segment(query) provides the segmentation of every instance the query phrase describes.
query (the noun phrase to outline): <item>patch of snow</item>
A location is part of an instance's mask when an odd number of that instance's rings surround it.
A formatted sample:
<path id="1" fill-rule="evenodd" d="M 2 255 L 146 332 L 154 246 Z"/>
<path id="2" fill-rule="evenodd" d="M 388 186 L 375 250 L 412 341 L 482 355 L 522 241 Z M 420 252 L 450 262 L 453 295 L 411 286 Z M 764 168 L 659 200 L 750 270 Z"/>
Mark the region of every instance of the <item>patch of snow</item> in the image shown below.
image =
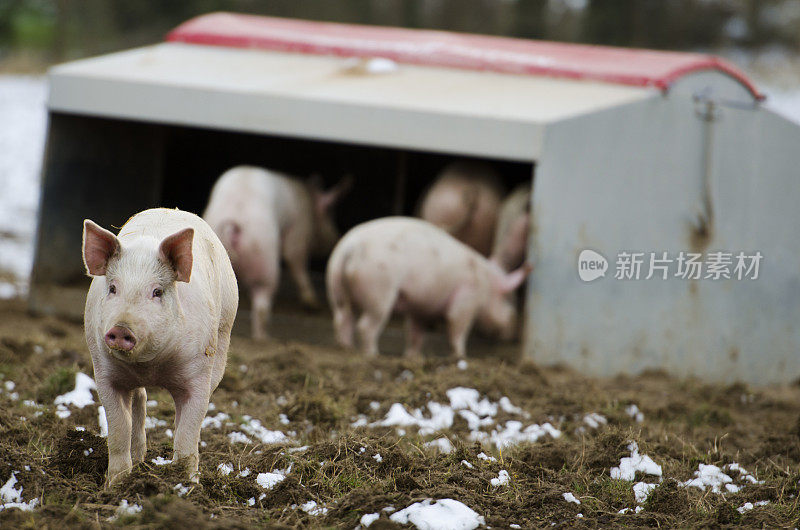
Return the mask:
<path id="1" fill-rule="evenodd" d="M 298 447 L 294 448 L 289 448 L 287 452 L 292 453 L 302 452 L 306 451 L 309 447 L 308 445 Z"/>
<path id="2" fill-rule="evenodd" d="M 289 472 L 290 468 L 283 470 L 273 470 L 272 472 L 260 473 L 256 476 L 256 483 L 264 489 L 272 489 L 279 483 L 285 479 Z"/>
<path id="3" fill-rule="evenodd" d="M 374 411 L 378 410 L 380 407 L 380 403 L 377 401 L 371 401 L 369 404 L 370 409 Z"/>
<path id="4" fill-rule="evenodd" d="M 209 428 L 221 429 L 226 422 L 230 420 L 230 416 L 224 412 L 220 412 L 214 416 L 206 416 L 203 420 L 201 424 L 201 428 Z"/>
<path id="5" fill-rule="evenodd" d="M 366 514 L 363 515 L 360 520 L 361 527 L 367 528 L 374 522 L 379 519 L 380 515 L 377 511 L 376 513 Z"/>
<path id="6" fill-rule="evenodd" d="M 233 472 L 234 469 L 232 464 L 228 463 L 220 463 L 217 468 L 218 472 L 224 476 L 226 476 Z"/>
<path id="7" fill-rule="evenodd" d="M 492 462 L 497 462 L 497 460 L 495 457 L 487 455 L 483 452 L 482 452 L 477 455 L 477 458 L 487 461 Z"/>
<path id="8" fill-rule="evenodd" d="M 258 419 L 252 419 L 244 423 L 240 424 L 240 428 L 248 434 L 258 439 L 264 444 L 274 444 L 283 442 L 288 440 L 288 438 L 283 432 L 266 429 Z"/>
<path id="9" fill-rule="evenodd" d="M 75 378 L 75 388 L 71 391 L 56 397 L 54 401 L 54 405 L 61 405 L 65 407 L 71 405 L 81 409 L 88 405 L 93 405 L 94 401 L 91 390 L 96 390 L 96 385 L 93 379 L 82 372 L 77 372 Z"/>
<path id="10" fill-rule="evenodd" d="M 145 429 L 149 430 L 158 427 L 165 427 L 168 421 L 148 416 L 145 419 Z"/>
<path id="11" fill-rule="evenodd" d="M 251 439 L 241 432 L 235 431 L 228 434 L 229 443 L 243 443 L 248 444 L 253 443 Z"/>
<path id="12" fill-rule="evenodd" d="M 490 433 L 479 431 L 473 431 L 469 434 L 471 440 L 480 442 L 489 441 L 502 450 L 503 449 L 524 442 L 535 442 L 540 438 L 547 435 L 556 438 L 561 437 L 561 432 L 553 427 L 548 421 L 540 426 L 537 424 L 532 424 L 524 428 L 522 422 L 514 420 L 510 420 L 505 423 L 505 427 L 499 430 L 495 429 Z"/>
<path id="13" fill-rule="evenodd" d="M 462 460 L 461 463 L 463 465 L 469 469 L 473 469 L 474 468 L 473 464 L 472 464 L 466 460 Z"/>
<path id="14" fill-rule="evenodd" d="M 56 408 L 55 415 L 61 419 L 65 419 L 71 415 L 71 413 L 66 407 L 66 406 L 59 404 Z"/>
<path id="15" fill-rule="evenodd" d="M 656 488 L 658 484 L 654 484 L 642 482 L 638 482 L 633 486 L 633 490 L 635 497 L 635 501 L 640 504 L 645 502 L 649 496 L 652 490 Z"/>
<path id="16" fill-rule="evenodd" d="M 32 400 L 25 400 L 21 403 L 25 406 L 34 408 L 39 407 L 39 404 Z"/>
<path id="17" fill-rule="evenodd" d="M 115 515 L 108 519 L 111 521 L 113 521 L 121 517 L 129 515 L 134 515 L 141 512 L 143 508 L 137 504 L 129 504 L 127 499 L 123 499 L 120 503 L 116 510 Z"/>
<path id="18" fill-rule="evenodd" d="M 373 454 L 373 459 L 377 461 L 375 462 L 381 463 L 383 460 L 382 456 L 378 453 L 377 452 L 374 456 Z"/>
<path id="19" fill-rule="evenodd" d="M 409 413 L 401 403 L 394 403 L 390 408 L 383 420 L 369 424 L 371 426 L 398 426 L 402 427 L 415 426 L 419 427 L 419 434 L 423 436 L 429 434 L 452 427 L 454 416 L 453 409 L 435 402 L 431 402 L 427 405 L 431 413 L 430 419 L 425 417 L 420 409 L 416 409 L 413 413 Z"/>
<path id="20" fill-rule="evenodd" d="M 25 295 L 33 257 L 33 245 L 40 188 L 39 170 L 43 154 L 47 119 L 45 102 L 47 90 L 45 77 L 17 76 L 2 75 L 0 81 L 0 143 L 0 191 L 0 232 L 10 237 L 0 236 L 0 271 L 10 273 L 14 279 L 10 282 L 0 282 L 0 298 L 10 298 Z"/>
<path id="21" fill-rule="evenodd" d="M 764 501 L 760 501 L 753 503 L 747 502 L 736 510 L 741 514 L 744 514 L 745 512 L 753 509 L 757 506 L 764 506 L 770 503 L 765 499 Z"/>
<path id="22" fill-rule="evenodd" d="M 84 455 L 88 457 L 92 452 L 93 454 L 93 449 L 94 448 L 90 447 L 89 448 L 83 451 Z"/>
<path id="23" fill-rule="evenodd" d="M 0 489 L 0 512 L 4 509 L 18 508 L 23 511 L 31 511 L 38 503 L 38 499 L 35 498 L 26 503 L 22 497 L 23 489 L 20 485 L 19 490 L 14 487 L 17 482 L 16 472 L 12 472 L 10 477 Z"/>
<path id="24" fill-rule="evenodd" d="M 519 529 L 522 527 L 518 524 L 513 523 L 509 525 L 510 528 Z"/>
<path id="25" fill-rule="evenodd" d="M 159 456 L 151 460 L 151 462 L 156 465 L 162 466 L 164 465 L 171 464 L 173 461 L 170 459 L 166 459 L 161 456 Z"/>
<path id="26" fill-rule="evenodd" d="M 281 413 L 280 415 L 279 413 L 279 422 L 282 424 L 286 425 L 290 424 L 290 420 L 288 418 L 286 414 Z"/>
<path id="27" fill-rule="evenodd" d="M 79 432 L 84 432 L 86 427 L 78 426 L 74 428 L 76 429 L 75 430 Z"/>
<path id="28" fill-rule="evenodd" d="M 368 419 L 366 415 L 361 414 L 350 424 L 351 428 L 355 428 L 367 426 L 369 423 Z"/>
<path id="29" fill-rule="evenodd" d="M 491 402 L 487 397 L 479 400 L 480 396 L 479 392 L 474 389 L 462 387 L 456 387 L 447 391 L 446 394 L 450 401 L 450 405 L 454 410 L 467 409 L 472 411 L 479 416 L 496 416 L 499 405 Z"/>
<path id="30" fill-rule="evenodd" d="M 619 467 L 613 467 L 610 472 L 611 478 L 629 481 L 633 481 L 637 471 L 647 474 L 660 477 L 663 475 L 661 466 L 657 464 L 647 455 L 640 455 L 638 445 L 635 441 L 632 441 L 627 448 L 631 451 L 631 457 L 622 457 Z"/>
<path id="31" fill-rule="evenodd" d="M 565 500 L 565 501 L 579 505 L 581 504 L 581 502 L 574 494 L 570 492 L 567 492 L 562 494 L 562 495 Z"/>
<path id="32" fill-rule="evenodd" d="M 251 472 L 248 466 L 244 470 L 240 471 L 239 475 L 238 476 L 242 478 L 249 476 Z"/>
<path id="33" fill-rule="evenodd" d="M 641 423 L 644 419 L 644 414 L 641 412 L 636 404 L 632 404 L 625 408 L 625 413 L 637 422 L 637 423 Z"/>
<path id="34" fill-rule="evenodd" d="M 11 392 L 13 391 L 16 385 L 13 381 L 4 381 L 3 385 L 6 391 Z"/>
<path id="35" fill-rule="evenodd" d="M 484 518 L 462 503 L 452 499 L 442 499 L 434 501 L 428 499 L 415 503 L 402 510 L 393 513 L 389 519 L 398 524 L 412 524 L 420 530 L 471 530 L 486 524 Z"/>
<path id="36" fill-rule="evenodd" d="M 505 470 L 500 470 L 498 477 L 490 479 L 490 483 L 493 487 L 497 487 L 509 484 L 510 478 L 509 473 Z"/>
<path id="37" fill-rule="evenodd" d="M 429 448 L 435 449 L 444 454 L 448 454 L 452 452 L 454 448 L 452 444 L 449 439 L 445 437 L 442 437 L 426 443 L 425 442 L 424 447 Z"/>
<path id="38" fill-rule="evenodd" d="M 607 419 L 603 416 L 595 412 L 585 415 L 582 421 L 587 424 L 590 428 L 595 429 L 599 428 L 601 425 L 605 425 L 608 423 Z"/>
<path id="39" fill-rule="evenodd" d="M 733 479 L 722 471 L 718 466 L 703 464 L 701 463 L 695 473 L 695 478 L 679 483 L 680 486 L 687 487 L 695 487 L 704 491 L 709 486 L 714 493 L 721 493 L 721 489 L 724 485 L 729 491 L 736 492 L 726 487 L 729 485 L 733 485 L 737 492 L 739 488 L 732 484 Z"/>
<path id="40" fill-rule="evenodd" d="M 150 400 L 146 401 L 146 407 L 151 408 L 156 407 L 158 404 L 159 403 L 155 400 Z"/>
<path id="41" fill-rule="evenodd" d="M 457 365 L 456 365 L 458 369 L 463 371 L 467 369 L 468 368 L 468 364 L 466 360 L 462 359 L 460 359 L 457 363 Z"/>
<path id="42" fill-rule="evenodd" d="M 165 431 L 165 435 L 169 438 L 173 438 L 173 433 L 172 429 L 166 429 Z M 200 443 L 202 448 L 206 446 L 206 442 L 202 441 Z"/>
<path id="43" fill-rule="evenodd" d="M 250 506 L 254 506 L 256 501 L 254 497 L 252 497 L 247 500 L 247 505 Z"/>
<path id="44" fill-rule="evenodd" d="M 742 479 L 746 480 L 752 484 L 764 484 L 764 481 L 759 481 L 752 475 L 747 472 L 747 470 L 742 467 L 737 463 L 734 462 L 725 466 L 731 471 L 738 471 Z"/>
<path id="45" fill-rule="evenodd" d="M 189 488 L 181 483 L 177 483 L 173 488 L 173 489 L 177 494 L 179 497 L 183 497 L 189 493 Z"/>
<path id="46" fill-rule="evenodd" d="M 328 510 L 326 507 L 318 505 L 315 501 L 311 500 L 299 506 L 301 510 L 313 516 L 323 516 L 327 514 Z"/>

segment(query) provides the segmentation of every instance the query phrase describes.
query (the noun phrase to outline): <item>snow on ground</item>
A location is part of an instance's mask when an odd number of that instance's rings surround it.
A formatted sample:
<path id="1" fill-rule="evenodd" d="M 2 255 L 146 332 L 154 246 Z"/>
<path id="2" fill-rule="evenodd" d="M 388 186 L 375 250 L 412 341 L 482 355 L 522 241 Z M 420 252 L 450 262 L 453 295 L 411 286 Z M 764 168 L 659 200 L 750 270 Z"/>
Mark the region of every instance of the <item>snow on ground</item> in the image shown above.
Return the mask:
<path id="1" fill-rule="evenodd" d="M 471 530 L 486 524 L 484 518 L 462 503 L 452 499 L 442 499 L 435 501 L 427 500 L 413 504 L 404 509 L 394 513 L 390 516 L 390 520 L 399 524 L 412 524 L 420 530 Z"/>
<path id="2" fill-rule="evenodd" d="M 383 419 L 370 423 L 366 415 L 360 415 L 350 426 L 355 427 L 367 426 L 374 427 L 417 427 L 420 436 L 424 436 L 448 429 L 453 425 L 456 415 L 465 419 L 470 430 L 469 440 L 491 443 L 501 449 L 523 442 L 534 442 L 546 435 L 557 439 L 562 433 L 549 423 L 525 425 L 521 421 L 509 420 L 503 425 L 496 425 L 496 417 L 499 411 L 528 418 L 529 414 L 512 403 L 507 397 L 503 397 L 496 403 L 485 397 L 481 398 L 480 394 L 476 389 L 456 387 L 446 391 L 450 404 L 446 405 L 433 401 L 427 403 L 428 415 L 420 407 L 409 412 L 401 402 L 392 404 Z M 443 443 L 441 438 L 425 445 L 429 447 L 436 447 Z M 495 426 L 490 432 L 481 428 Z"/>
<path id="3" fill-rule="evenodd" d="M 59 418 L 63 419 L 72 415 L 67 406 L 73 406 L 81 409 L 88 405 L 92 405 L 95 403 L 92 394 L 92 390 L 96 390 L 96 385 L 93 379 L 85 374 L 78 372 L 75 377 L 75 388 L 71 391 L 56 397 L 54 403 L 56 406 L 56 414 Z"/>
<path id="4" fill-rule="evenodd" d="M 695 478 L 679 483 L 682 487 L 695 487 L 704 491 L 709 487 L 713 493 L 724 493 L 722 488 L 724 487 L 725 492 L 736 493 L 742 489 L 745 484 L 736 484 L 734 479 L 726 473 L 720 468 L 714 465 L 707 465 L 700 463 L 693 477 Z M 738 471 L 738 480 L 748 482 L 752 484 L 760 484 L 764 481 L 759 481 L 738 464 L 734 462 L 725 466 L 729 472 L 734 471 Z"/>
<path id="5" fill-rule="evenodd" d="M 12 472 L 10 477 L 0 489 L 0 511 L 12 508 L 17 508 L 23 511 L 31 511 L 37 504 L 39 499 L 35 498 L 26 503 L 22 497 L 23 489 L 20 485 L 19 489 L 14 488 L 17 483 L 16 472 Z"/>
<path id="6" fill-rule="evenodd" d="M 39 194 L 39 171 L 44 145 L 46 118 L 45 106 L 46 88 L 43 77 L 12 76 L 0 76 L 0 191 L 0 264 L 0 297 L 7 298 L 24 294 L 27 290 L 27 282 L 33 258 L 33 243 Z M 11 281 L 6 281 L 5 275 L 10 273 Z"/>
<path id="7" fill-rule="evenodd" d="M 647 474 L 662 477 L 662 470 L 661 466 L 655 463 L 648 455 L 640 455 L 638 445 L 635 441 L 632 441 L 627 448 L 631 451 L 631 456 L 622 458 L 618 467 L 611 468 L 610 474 L 612 478 L 633 481 L 637 471 Z"/>
<path id="8" fill-rule="evenodd" d="M 563 493 L 563 498 L 568 502 L 580 505 L 582 503 L 581 502 L 574 494 L 570 492 L 565 492 L 567 493 Z"/>

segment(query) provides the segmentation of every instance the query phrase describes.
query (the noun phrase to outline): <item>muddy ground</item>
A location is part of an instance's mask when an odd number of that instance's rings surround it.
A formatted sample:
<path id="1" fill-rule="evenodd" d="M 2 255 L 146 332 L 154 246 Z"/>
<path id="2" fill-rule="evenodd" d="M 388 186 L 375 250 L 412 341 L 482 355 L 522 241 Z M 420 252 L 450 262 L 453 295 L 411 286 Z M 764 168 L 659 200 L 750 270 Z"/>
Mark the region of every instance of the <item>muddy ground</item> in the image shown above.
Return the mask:
<path id="1" fill-rule="evenodd" d="M 55 416 L 54 398 L 73 389 L 76 371 L 93 375 L 80 324 L 26 315 L 22 301 L 0 302 L 0 369 L 5 383 L 0 389 L 0 485 L 14 473 L 24 501 L 39 499 L 33 511 L 0 510 L 0 528 L 50 528 L 128 525 L 138 528 L 297 527 L 356 528 L 363 514 L 380 513 L 370 528 L 391 528 L 389 506 L 399 510 L 424 499 L 455 499 L 473 509 L 493 528 L 523 527 L 712 526 L 790 527 L 798 525 L 798 481 L 800 477 L 800 387 L 760 388 L 676 380 L 658 372 L 607 379 L 588 378 L 566 368 L 544 367 L 511 358 L 471 358 L 465 370 L 440 355 L 413 362 L 388 354 L 372 362 L 334 347 L 286 341 L 260 345 L 238 336 L 232 343 L 226 375 L 212 398 L 216 409 L 208 414 L 222 421 L 202 431 L 201 482 L 184 493 L 174 486 L 188 484 L 179 464 L 156 465 L 152 459 L 171 458 L 172 401 L 164 391 L 148 389 L 148 415 L 157 420 L 148 432 L 148 457 L 116 488 L 103 490 L 107 454 L 105 439 L 99 436 L 97 404 L 75 409 L 64 419 Z M 494 404 L 504 396 L 523 411 L 501 408 L 482 430 L 489 432 L 511 419 L 524 425 L 551 423 L 562 435 L 502 448 L 470 441 L 468 423 L 457 413 L 451 428 L 421 436 L 415 427 L 369 426 L 385 417 L 394 402 L 429 413 L 428 402 L 450 404 L 446 390 L 458 387 L 473 388 Z M 637 472 L 634 482 L 612 478 L 611 471 L 630 451 L 631 440 L 663 470 L 662 478 Z M 740 491 L 723 494 L 679 484 L 693 478 L 700 464 L 713 464 L 725 470 Z M 248 416 L 260 420 L 264 428 L 288 434 L 285 441 L 277 444 L 232 443 L 229 433 L 242 432 Z M 257 474 L 291 469 L 272 490 L 258 485 Z M 647 500 L 636 501 L 632 484 L 640 481 L 657 484 Z M 450 454 L 423 445 L 443 436 L 455 446 Z M 137 514 L 117 513 L 122 501 L 143 507 Z M 301 509 L 310 500 L 328 511 L 314 515 Z M 508 484 L 492 486 L 502 469 L 509 473 Z M 725 465 L 735 462 L 748 471 L 750 480 Z M 644 416 L 639 421 L 625 410 L 634 403 Z M 588 414 L 599 413 L 607 422 L 597 421 L 585 420 Z M 234 470 L 225 476 L 217 468 L 228 463 Z M 572 493 L 581 504 L 566 501 L 563 493 Z M 769 502 L 745 511 L 746 503 Z M 482 451 L 497 461 L 478 458 Z"/>

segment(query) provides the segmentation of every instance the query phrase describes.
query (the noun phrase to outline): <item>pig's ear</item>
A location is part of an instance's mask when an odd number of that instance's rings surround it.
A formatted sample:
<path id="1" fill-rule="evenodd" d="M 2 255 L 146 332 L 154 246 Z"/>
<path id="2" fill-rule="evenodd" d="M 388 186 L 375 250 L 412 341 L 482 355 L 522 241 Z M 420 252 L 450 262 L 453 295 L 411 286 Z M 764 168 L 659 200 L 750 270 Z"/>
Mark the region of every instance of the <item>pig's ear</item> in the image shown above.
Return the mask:
<path id="1" fill-rule="evenodd" d="M 112 233 L 104 229 L 89 219 L 85 219 L 83 231 L 83 257 L 85 266 L 89 275 L 94 276 L 102 276 L 106 274 L 108 262 L 113 256 L 119 252 L 121 246 L 116 236 Z"/>
<path id="2" fill-rule="evenodd" d="M 319 195 L 317 199 L 318 203 L 317 205 L 320 211 L 326 211 L 342 198 L 352 187 L 354 182 L 354 179 L 352 175 L 347 175 L 338 182 L 335 186 Z"/>
<path id="3" fill-rule="evenodd" d="M 526 263 L 519 268 L 503 276 L 499 283 L 499 288 L 501 292 L 505 294 L 510 293 L 517 289 L 523 282 L 528 275 L 533 270 L 533 265 L 529 263 Z"/>
<path id="4" fill-rule="evenodd" d="M 160 257 L 165 262 L 173 269 L 176 275 L 176 281 L 183 282 L 189 282 L 191 274 L 193 261 L 192 250 L 192 244 L 194 232 L 193 228 L 187 228 L 169 236 L 162 241 L 159 250 Z"/>

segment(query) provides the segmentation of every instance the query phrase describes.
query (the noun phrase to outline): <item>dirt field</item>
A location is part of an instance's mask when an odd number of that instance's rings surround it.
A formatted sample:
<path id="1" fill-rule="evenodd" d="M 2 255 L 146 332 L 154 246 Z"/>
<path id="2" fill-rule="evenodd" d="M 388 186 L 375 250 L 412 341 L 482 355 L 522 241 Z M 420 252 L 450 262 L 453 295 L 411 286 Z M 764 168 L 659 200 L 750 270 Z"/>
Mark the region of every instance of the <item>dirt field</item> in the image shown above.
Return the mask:
<path id="1" fill-rule="evenodd" d="M 172 401 L 162 390 L 149 391 L 148 457 L 118 487 L 106 492 L 102 487 L 107 461 L 106 439 L 99 437 L 97 404 L 69 408 L 70 416 L 58 418 L 54 398 L 74 389 L 76 372 L 93 375 L 80 326 L 55 319 L 28 317 L 21 302 L 0 302 L 0 471 L 0 485 L 14 476 L 21 503 L 38 499 L 32 511 L 0 510 L 0 527 L 33 528 L 93 527 L 124 524 L 138 527 L 319 527 L 356 528 L 364 514 L 380 514 L 370 528 L 393 528 L 391 507 L 398 511 L 426 499 L 456 499 L 476 512 L 491 527 L 727 526 L 788 527 L 798 526 L 798 482 L 800 475 L 800 387 L 759 389 L 740 384 L 724 386 L 674 380 L 661 373 L 596 380 L 559 367 L 544 368 L 525 361 L 472 358 L 464 370 L 442 356 L 414 362 L 387 355 L 369 363 L 353 352 L 295 342 L 278 342 L 263 346 L 237 336 L 233 342 L 226 375 L 213 397 L 214 408 L 202 436 L 200 485 L 190 488 L 178 464 L 156 465 L 153 460 L 171 458 Z M 636 473 L 632 481 L 612 478 L 612 468 L 624 466 L 631 441 L 637 441 L 640 455 L 648 455 L 663 475 Z M 715 464 L 728 479 L 719 492 L 681 484 L 694 478 L 700 464 Z M 378 426 L 384 419 L 412 417 L 393 403 L 402 403 L 408 412 L 421 407 L 422 435 L 415 426 Z M 452 453 L 444 453 L 424 443 L 445 436 L 453 445 Z M 649 498 L 636 500 L 634 483 L 653 483 Z M 276 430 L 287 435 L 282 443 L 256 444 L 258 436 L 277 438 Z M 128 515 L 118 508 L 123 501 L 142 510 Z M 218 468 L 225 463 L 233 470 L 226 475 Z M 537 442 L 510 443 L 525 436 Z M 635 403 L 643 416 L 637 419 L 631 405 Z M 580 504 L 564 499 L 571 492 Z M 254 443 L 235 442 L 244 436 Z"/>

